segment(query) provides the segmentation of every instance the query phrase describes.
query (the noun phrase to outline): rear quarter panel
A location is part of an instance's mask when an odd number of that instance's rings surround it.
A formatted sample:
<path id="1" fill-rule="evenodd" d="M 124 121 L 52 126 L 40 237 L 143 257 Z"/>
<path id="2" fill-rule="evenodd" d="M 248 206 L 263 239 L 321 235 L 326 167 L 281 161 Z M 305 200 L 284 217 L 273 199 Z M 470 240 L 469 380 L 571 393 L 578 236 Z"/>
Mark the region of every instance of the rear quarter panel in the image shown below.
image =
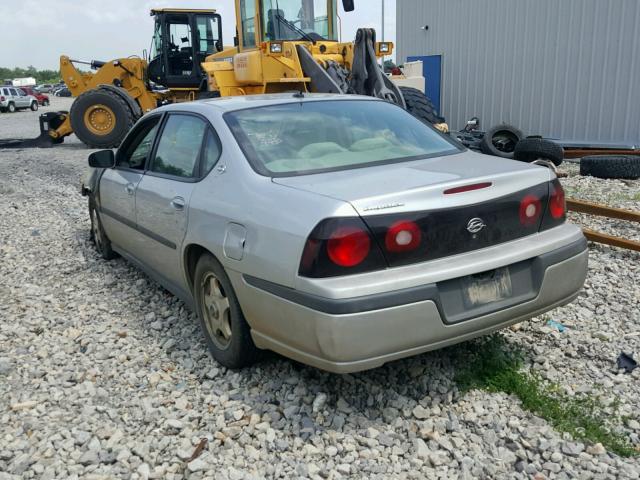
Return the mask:
<path id="1" fill-rule="evenodd" d="M 189 226 L 183 249 L 193 244 L 200 245 L 212 252 L 225 268 L 271 281 L 286 286 L 294 286 L 304 245 L 309 234 L 319 221 L 329 216 L 352 216 L 357 215 L 352 206 L 345 202 L 275 184 L 270 178 L 259 175 L 252 169 L 234 139 L 224 126 L 217 124 L 216 128 L 223 144 L 223 152 L 218 163 L 211 172 L 194 190 L 189 209 Z M 226 233 L 231 223 L 245 226 L 246 237 L 242 259 L 237 261 L 224 255 L 223 247 Z M 223 174 L 217 169 L 222 165 L 226 167 Z"/>

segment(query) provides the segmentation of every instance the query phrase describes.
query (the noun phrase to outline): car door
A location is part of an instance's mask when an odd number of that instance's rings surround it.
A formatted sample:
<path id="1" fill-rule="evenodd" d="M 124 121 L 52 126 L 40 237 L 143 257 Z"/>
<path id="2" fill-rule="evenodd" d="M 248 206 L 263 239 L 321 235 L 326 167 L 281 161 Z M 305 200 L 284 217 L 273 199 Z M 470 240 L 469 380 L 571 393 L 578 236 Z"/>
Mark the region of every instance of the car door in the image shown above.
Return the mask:
<path id="1" fill-rule="evenodd" d="M 180 248 L 186 234 L 189 202 L 195 185 L 200 178 L 200 161 L 205 135 L 209 127 L 209 122 L 200 116 L 184 113 L 169 113 L 166 118 L 157 142 L 157 147 L 149 163 L 147 170 L 138 187 L 136 195 L 136 219 L 139 230 L 145 235 L 144 248 L 140 248 L 143 261 L 173 285 L 184 288 L 181 272 Z"/>
<path id="2" fill-rule="evenodd" d="M 13 88 L 9 88 L 9 92 L 11 99 L 13 102 L 16 108 L 23 108 L 25 107 L 23 97 L 22 100 L 20 96 L 18 93 L 17 89 Z"/>
<path id="3" fill-rule="evenodd" d="M 99 211 L 105 232 L 116 248 L 124 249 L 127 253 L 137 256 L 136 247 L 140 243 L 137 238 L 139 234 L 136 226 L 135 197 L 136 189 L 144 173 L 146 163 L 152 151 L 162 115 L 158 114 L 150 117 L 137 124 L 125 139 L 116 154 L 116 164 L 115 168 L 105 170 L 100 180 L 98 196 Z"/>

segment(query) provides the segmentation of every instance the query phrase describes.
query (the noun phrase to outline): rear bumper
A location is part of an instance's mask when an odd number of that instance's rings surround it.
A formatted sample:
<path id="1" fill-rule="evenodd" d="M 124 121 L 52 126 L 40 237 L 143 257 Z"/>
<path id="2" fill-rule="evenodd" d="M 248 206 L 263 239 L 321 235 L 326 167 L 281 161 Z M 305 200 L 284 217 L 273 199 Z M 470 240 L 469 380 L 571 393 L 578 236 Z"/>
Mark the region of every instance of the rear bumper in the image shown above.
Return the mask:
<path id="1" fill-rule="evenodd" d="M 582 287 L 587 273 L 588 255 L 586 240 L 582 237 L 569 244 L 546 253 L 510 264 L 509 269 L 514 272 L 528 271 L 527 275 L 514 276 L 514 295 L 509 299 L 468 310 L 460 307 L 458 279 L 454 278 L 404 289 L 350 298 L 328 298 L 306 293 L 233 272 L 231 277 L 245 315 L 252 328 L 252 336 L 258 347 L 272 350 L 307 364 L 336 373 L 344 373 L 374 368 L 390 361 L 440 348 L 492 332 L 522 321 L 569 302 L 575 298 Z M 526 276 L 531 281 L 522 281 Z"/>

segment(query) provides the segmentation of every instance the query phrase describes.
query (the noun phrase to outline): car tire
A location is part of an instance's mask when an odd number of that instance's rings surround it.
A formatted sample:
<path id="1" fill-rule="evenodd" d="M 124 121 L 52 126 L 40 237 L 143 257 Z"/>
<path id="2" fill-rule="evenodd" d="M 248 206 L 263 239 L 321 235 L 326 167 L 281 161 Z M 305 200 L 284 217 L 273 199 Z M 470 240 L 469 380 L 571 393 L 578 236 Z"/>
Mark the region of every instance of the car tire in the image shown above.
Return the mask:
<path id="1" fill-rule="evenodd" d="M 108 260 L 116 258 L 117 254 L 112 250 L 111 243 L 105 232 L 101 222 L 99 214 L 92 199 L 89 199 L 89 212 L 91 223 L 91 230 L 90 237 L 94 244 L 98 253 L 100 254 L 103 259 Z"/>
<path id="2" fill-rule="evenodd" d="M 591 176 L 604 179 L 636 179 L 640 178 L 640 156 L 616 156 L 603 155 L 599 156 L 589 156 L 583 157 L 580 161 L 580 174 L 584 176 Z"/>
<path id="3" fill-rule="evenodd" d="M 214 359 L 224 366 L 232 369 L 236 369 L 248 366 L 254 363 L 259 357 L 259 351 L 252 340 L 249 326 L 245 319 L 231 283 L 221 264 L 211 254 L 203 254 L 197 262 L 193 281 L 194 299 L 203 334 L 210 352 Z"/>
<path id="4" fill-rule="evenodd" d="M 136 117 L 125 100 L 118 94 L 109 90 L 100 88 L 87 91 L 76 98 L 70 109 L 70 117 L 71 125 L 77 137 L 88 146 L 94 148 L 115 148 L 120 144 L 126 134 L 135 123 Z"/>
<path id="5" fill-rule="evenodd" d="M 506 124 L 500 124 L 488 130 L 485 134 L 480 143 L 480 148 L 482 152 L 486 154 L 503 158 L 513 159 L 516 144 L 524 138 L 522 131 L 513 126 Z"/>
<path id="6" fill-rule="evenodd" d="M 31 102 L 30 109 L 33 111 L 37 111 L 39 107 L 39 106 L 37 101 L 33 101 L 35 102 Z"/>
<path id="7" fill-rule="evenodd" d="M 49 100 L 44 100 L 42 104 L 42 105 L 46 107 L 50 105 L 50 104 Z"/>
<path id="8" fill-rule="evenodd" d="M 15 104 L 10 102 L 6 110 L 10 113 L 14 113 L 16 110 Z"/>
<path id="9" fill-rule="evenodd" d="M 564 149 L 559 145 L 552 141 L 539 138 L 525 138 L 518 142 L 515 147 L 514 154 L 514 159 L 529 163 L 539 159 L 549 160 L 556 166 L 562 165 L 564 158 Z"/>
<path id="10" fill-rule="evenodd" d="M 402 94 L 405 101 L 407 111 L 417 118 L 428 124 L 436 124 L 445 123 L 445 119 L 439 115 L 432 101 L 421 91 L 415 88 L 400 86 L 399 89 Z"/>

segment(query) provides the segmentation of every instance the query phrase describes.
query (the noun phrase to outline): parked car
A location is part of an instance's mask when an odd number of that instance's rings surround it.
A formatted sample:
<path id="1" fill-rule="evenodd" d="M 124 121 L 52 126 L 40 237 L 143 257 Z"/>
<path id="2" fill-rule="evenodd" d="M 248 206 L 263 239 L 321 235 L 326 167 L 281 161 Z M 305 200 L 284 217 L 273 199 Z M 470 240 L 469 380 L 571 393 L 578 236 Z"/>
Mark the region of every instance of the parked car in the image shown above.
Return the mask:
<path id="1" fill-rule="evenodd" d="M 36 87 L 35 87 L 39 92 L 44 93 L 50 93 L 54 87 L 54 85 L 50 84 L 43 84 Z"/>
<path id="2" fill-rule="evenodd" d="M 39 104 L 43 106 L 48 106 L 50 103 L 49 97 L 46 95 L 35 90 L 30 87 L 20 87 L 20 91 L 21 89 L 26 95 L 30 95 L 36 98 Z"/>
<path id="3" fill-rule="evenodd" d="M 64 97 L 70 97 L 72 96 L 70 91 L 67 87 L 64 87 L 57 89 L 53 92 L 55 96 Z"/>
<path id="4" fill-rule="evenodd" d="M 17 110 L 25 109 L 29 108 L 34 111 L 38 111 L 38 101 L 34 96 L 28 95 L 18 87 L 11 87 L 5 86 L 0 88 L 0 111 L 13 113 Z"/>
<path id="5" fill-rule="evenodd" d="M 566 213 L 563 189 L 551 169 L 474 153 L 390 103 L 368 97 L 325 95 L 281 94 L 172 104 L 147 113 L 133 128 L 117 151 L 103 150 L 89 155 L 90 172 L 81 190 L 88 196 L 93 240 L 106 260 L 120 253 L 196 310 L 210 351 L 218 362 L 232 368 L 251 364 L 260 349 L 270 349 L 297 360 L 332 372 L 350 372 L 376 367 L 387 362 L 484 335 L 572 301 L 585 281 L 588 257 L 586 240 L 578 227 L 565 222 Z"/>

